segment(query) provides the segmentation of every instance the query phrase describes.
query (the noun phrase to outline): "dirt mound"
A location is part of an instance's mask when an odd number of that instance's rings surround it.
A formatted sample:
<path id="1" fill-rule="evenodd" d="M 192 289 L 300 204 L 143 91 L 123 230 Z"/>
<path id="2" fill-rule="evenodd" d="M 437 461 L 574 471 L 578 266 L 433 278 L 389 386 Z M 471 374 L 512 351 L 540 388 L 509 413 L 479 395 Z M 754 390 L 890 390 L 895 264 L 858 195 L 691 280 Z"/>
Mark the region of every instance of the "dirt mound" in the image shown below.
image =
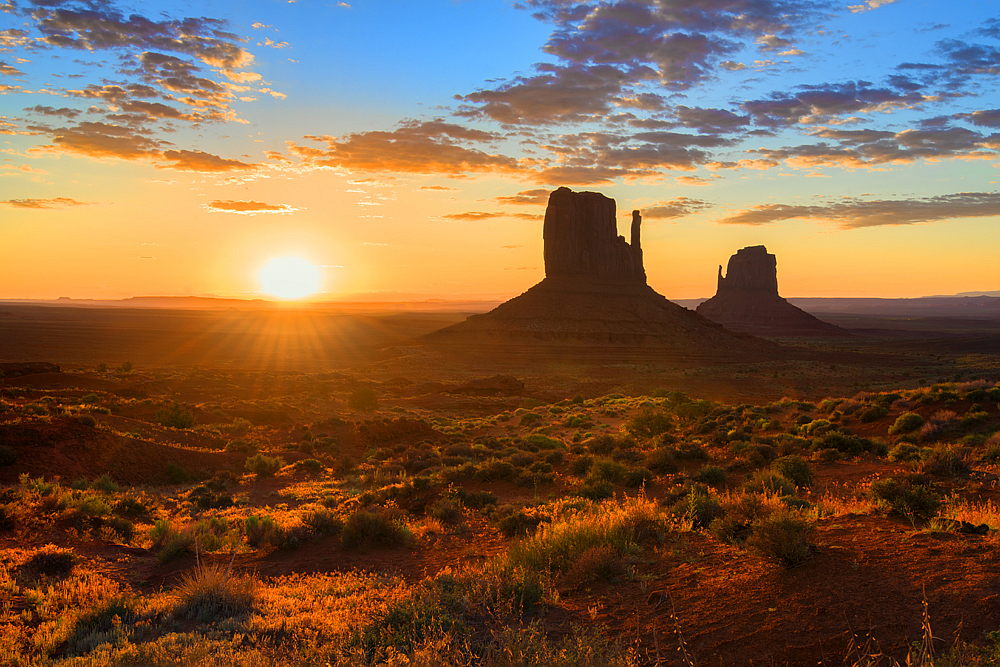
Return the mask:
<path id="1" fill-rule="evenodd" d="M 94 478 L 106 473 L 118 482 L 126 485 L 163 484 L 176 481 L 180 469 L 189 474 L 209 476 L 222 469 L 241 473 L 246 455 L 238 453 L 203 452 L 172 447 L 101 431 L 71 418 L 42 422 L 0 424 L 0 441 L 16 450 L 17 460 L 13 465 L 0 468 L 0 484 L 16 484 L 20 474 L 26 473 L 32 477 L 59 477 L 67 482 L 79 478 Z"/>

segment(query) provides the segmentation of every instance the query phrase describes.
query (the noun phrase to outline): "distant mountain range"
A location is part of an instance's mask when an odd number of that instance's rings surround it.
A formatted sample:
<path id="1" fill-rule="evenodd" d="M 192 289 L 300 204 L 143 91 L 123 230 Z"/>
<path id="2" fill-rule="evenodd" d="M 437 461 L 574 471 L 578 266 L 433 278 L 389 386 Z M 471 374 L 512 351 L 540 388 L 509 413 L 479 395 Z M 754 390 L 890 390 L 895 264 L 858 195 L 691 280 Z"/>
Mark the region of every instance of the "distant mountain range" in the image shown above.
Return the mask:
<path id="1" fill-rule="evenodd" d="M 453 300 L 434 298 L 393 301 L 373 299 L 369 301 L 360 301 L 356 297 L 348 301 L 298 302 L 269 301 L 262 299 L 238 299 L 192 296 L 140 296 L 117 300 L 97 300 L 61 298 L 54 300 L 24 300 L 16 299 L 0 300 L 0 304 L 108 308 L 151 308 L 211 310 L 291 308 L 326 309 L 355 312 L 397 311 L 418 312 L 455 312 L 478 313 L 486 312 L 499 305 L 500 301 L 467 299 Z M 996 291 L 968 292 L 956 295 L 909 298 L 831 298 L 811 297 L 786 299 L 792 304 L 814 315 L 833 314 L 850 314 L 895 317 L 952 317 L 982 319 L 1000 319 L 1000 290 Z M 672 299 L 674 303 L 693 310 L 707 299 Z"/>

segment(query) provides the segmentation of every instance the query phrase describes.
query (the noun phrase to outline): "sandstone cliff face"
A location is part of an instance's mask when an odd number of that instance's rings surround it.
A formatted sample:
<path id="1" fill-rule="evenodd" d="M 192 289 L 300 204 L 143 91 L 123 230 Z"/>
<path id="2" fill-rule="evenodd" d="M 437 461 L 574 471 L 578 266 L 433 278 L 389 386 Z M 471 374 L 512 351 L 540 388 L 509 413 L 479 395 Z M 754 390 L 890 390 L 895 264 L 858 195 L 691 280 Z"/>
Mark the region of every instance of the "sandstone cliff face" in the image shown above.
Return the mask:
<path id="1" fill-rule="evenodd" d="M 822 321 L 786 301 L 778 294 L 776 256 L 769 254 L 764 246 L 750 246 L 740 250 L 729 259 L 726 277 L 722 275 L 722 266 L 719 270 L 717 294 L 696 309 L 699 314 L 736 332 L 765 336 L 842 336 L 850 334 L 836 326 Z"/>
<path id="2" fill-rule="evenodd" d="M 755 292 L 762 292 L 778 296 L 776 261 L 776 256 L 767 252 L 766 246 L 749 246 L 738 251 L 729 260 L 726 277 L 723 277 L 721 264 L 719 270 L 717 294 L 742 291 Z"/>
<path id="3" fill-rule="evenodd" d="M 615 201 L 599 193 L 591 192 L 575 192 L 563 187 L 551 193 L 545 215 L 543 234 L 546 277 L 571 276 L 585 276 L 602 280 L 645 283 L 646 277 L 643 265 L 639 234 L 641 219 L 638 211 L 633 212 L 631 244 L 617 233 Z"/>

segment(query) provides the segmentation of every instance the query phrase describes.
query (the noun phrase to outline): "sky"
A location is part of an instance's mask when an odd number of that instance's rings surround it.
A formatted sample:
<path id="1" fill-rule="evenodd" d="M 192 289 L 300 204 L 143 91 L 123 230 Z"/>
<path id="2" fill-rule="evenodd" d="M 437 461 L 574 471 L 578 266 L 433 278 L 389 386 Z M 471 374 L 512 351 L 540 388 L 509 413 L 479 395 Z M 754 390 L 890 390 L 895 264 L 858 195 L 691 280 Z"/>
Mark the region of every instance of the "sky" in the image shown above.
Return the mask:
<path id="1" fill-rule="evenodd" d="M 543 278 L 542 221 L 548 193 L 560 186 L 601 192 L 617 200 L 620 233 L 627 237 L 632 209 L 642 210 L 644 256 L 649 285 L 671 299 L 713 296 L 719 267 L 742 246 L 764 245 L 777 256 L 779 289 L 785 297 L 910 297 L 1000 289 L 1000 3 L 994 1 L 828 0 L 427 0 L 123 2 L 99 0 L 0 0 L 0 299 L 121 298 L 146 294 L 268 298 L 261 270 L 277 261 L 318 268 L 315 299 L 509 298 Z"/>

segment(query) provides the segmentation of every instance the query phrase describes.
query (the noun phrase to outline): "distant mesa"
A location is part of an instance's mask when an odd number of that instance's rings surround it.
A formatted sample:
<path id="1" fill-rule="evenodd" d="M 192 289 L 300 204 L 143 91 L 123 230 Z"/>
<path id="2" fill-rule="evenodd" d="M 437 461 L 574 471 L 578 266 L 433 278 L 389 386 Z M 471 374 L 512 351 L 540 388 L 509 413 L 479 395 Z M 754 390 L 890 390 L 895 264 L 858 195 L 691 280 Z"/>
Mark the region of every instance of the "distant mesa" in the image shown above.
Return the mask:
<path id="1" fill-rule="evenodd" d="M 639 210 L 632 213 L 631 243 L 617 233 L 616 201 L 597 192 L 574 192 L 564 186 L 551 193 L 545 215 L 543 233 L 546 278 L 521 295 L 484 314 L 471 316 L 465 321 L 426 336 L 429 343 L 462 346 L 513 346 L 583 353 L 629 349 L 681 359 L 759 358 L 772 356 L 778 348 L 774 344 L 748 336 L 734 334 L 687 309 L 670 302 L 647 285 L 640 239 L 641 216 Z"/>
<path id="2" fill-rule="evenodd" d="M 767 252 L 766 246 L 746 246 L 730 258 L 725 278 L 720 264 L 717 294 L 697 307 L 697 313 L 734 331 L 758 336 L 787 337 L 817 336 L 851 336 L 848 332 L 834 325 L 820 320 L 790 303 L 778 294 L 776 256 Z"/>
<path id="3" fill-rule="evenodd" d="M 39 374 L 60 373 L 60 366 L 46 362 L 11 362 L 9 363 L 0 363 L 0 378 L 13 378 Z"/>

